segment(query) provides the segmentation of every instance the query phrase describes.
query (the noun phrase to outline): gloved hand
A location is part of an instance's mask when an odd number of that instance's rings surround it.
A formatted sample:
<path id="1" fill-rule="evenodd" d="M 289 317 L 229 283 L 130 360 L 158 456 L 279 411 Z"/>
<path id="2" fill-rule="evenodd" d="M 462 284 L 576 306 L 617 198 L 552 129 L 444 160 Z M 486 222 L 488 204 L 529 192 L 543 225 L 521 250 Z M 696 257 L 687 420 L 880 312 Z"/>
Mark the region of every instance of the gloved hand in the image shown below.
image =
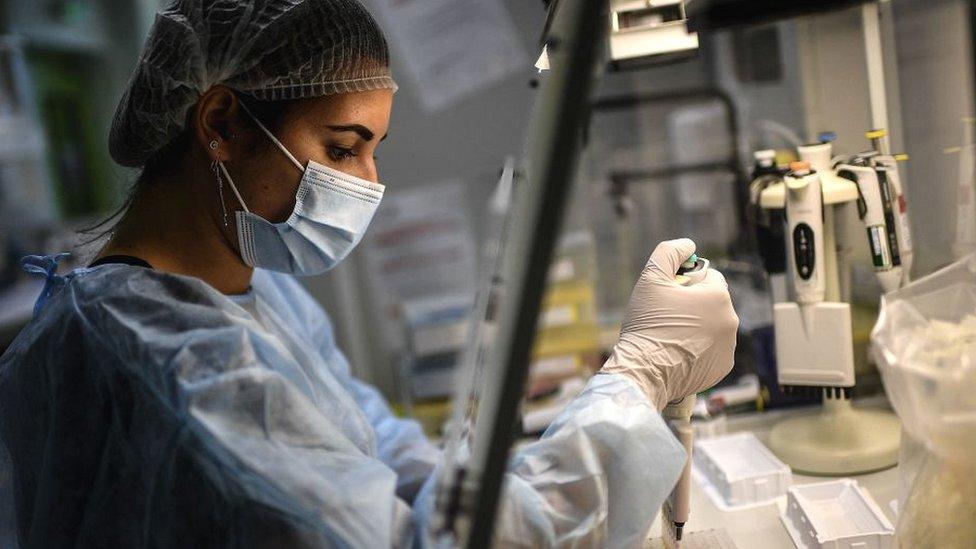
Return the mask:
<path id="1" fill-rule="evenodd" d="M 650 257 L 632 294 L 619 339 L 600 373 L 619 373 L 631 379 L 641 388 L 658 410 L 662 410 L 667 404 L 710 387 L 719 381 L 731 370 L 739 320 L 732 305 L 727 283 L 720 272 L 710 269 L 702 281 L 684 287 L 674 280 L 677 270 L 695 251 L 695 243 L 688 239 L 679 239 L 660 243 Z"/>

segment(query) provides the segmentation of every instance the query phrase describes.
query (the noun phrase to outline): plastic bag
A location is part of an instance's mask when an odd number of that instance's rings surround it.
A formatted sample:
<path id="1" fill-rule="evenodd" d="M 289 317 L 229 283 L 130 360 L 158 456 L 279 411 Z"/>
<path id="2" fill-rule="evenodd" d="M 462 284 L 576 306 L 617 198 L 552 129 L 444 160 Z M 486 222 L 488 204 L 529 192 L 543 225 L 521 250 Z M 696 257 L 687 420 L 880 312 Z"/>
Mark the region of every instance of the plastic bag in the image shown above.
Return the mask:
<path id="1" fill-rule="evenodd" d="M 895 533 L 899 547 L 976 547 L 976 258 L 974 254 L 883 298 L 879 318 L 872 332 L 872 350 L 882 376 L 887 393 L 909 437 L 924 445 L 924 455 L 900 466 L 902 477 L 911 483 L 901 507 Z"/>

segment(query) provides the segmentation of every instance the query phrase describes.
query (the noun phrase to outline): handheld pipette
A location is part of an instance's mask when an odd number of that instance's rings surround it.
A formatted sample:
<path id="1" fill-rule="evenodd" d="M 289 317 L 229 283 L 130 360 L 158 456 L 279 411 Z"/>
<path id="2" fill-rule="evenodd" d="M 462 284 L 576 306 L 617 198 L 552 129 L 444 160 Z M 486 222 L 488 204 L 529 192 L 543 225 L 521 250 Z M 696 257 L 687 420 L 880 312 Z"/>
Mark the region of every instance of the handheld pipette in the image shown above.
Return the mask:
<path id="1" fill-rule="evenodd" d="M 858 187 L 857 213 L 865 226 L 874 269 L 884 291 L 889 292 L 900 288 L 903 276 L 897 238 L 892 238 L 892 234 L 897 236 L 892 200 L 894 192 L 887 180 L 880 178 L 876 169 L 869 165 L 868 155 L 862 155 L 854 158 L 850 164 L 845 164 L 838 167 L 838 175 L 856 183 Z"/>
<path id="2" fill-rule="evenodd" d="M 674 403 L 669 403 L 662 414 L 669 423 L 676 437 L 685 449 L 687 456 L 686 462 L 677 483 L 664 504 L 662 511 L 663 515 L 662 528 L 666 540 L 681 541 L 684 527 L 689 517 L 690 512 L 691 466 L 692 452 L 694 440 L 694 433 L 691 423 L 691 417 L 696 401 L 696 395 L 690 395 Z"/>
<path id="3" fill-rule="evenodd" d="M 683 529 L 689 517 L 691 481 L 691 460 L 693 444 L 693 430 L 691 424 L 691 417 L 696 401 L 696 395 L 690 395 L 678 401 L 667 404 L 662 415 L 668 421 L 676 437 L 686 450 L 687 460 L 677 483 L 662 508 L 664 540 L 681 541 Z M 701 281 L 706 276 L 709 264 L 707 259 L 692 254 L 679 268 L 676 277 L 678 283 L 687 286 Z"/>
<path id="4" fill-rule="evenodd" d="M 909 282 L 911 269 L 913 261 L 913 248 L 906 199 L 897 164 L 901 160 L 907 160 L 907 155 L 892 155 L 888 148 L 887 133 L 884 129 L 877 129 L 866 132 L 865 136 L 870 140 L 874 149 L 878 154 L 870 158 L 872 165 L 877 170 L 879 179 L 887 181 L 891 188 L 890 206 L 896 220 L 894 233 L 889 233 L 889 238 L 896 242 L 893 246 L 898 248 L 903 277 L 902 284 Z"/>

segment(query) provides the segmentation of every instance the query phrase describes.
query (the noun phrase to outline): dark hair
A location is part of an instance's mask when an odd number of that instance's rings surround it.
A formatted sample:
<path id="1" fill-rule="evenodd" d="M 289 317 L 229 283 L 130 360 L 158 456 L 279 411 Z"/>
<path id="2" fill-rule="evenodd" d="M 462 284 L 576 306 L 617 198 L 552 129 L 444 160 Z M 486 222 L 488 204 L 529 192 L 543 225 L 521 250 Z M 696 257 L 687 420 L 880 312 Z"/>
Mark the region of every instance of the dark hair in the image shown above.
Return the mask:
<path id="1" fill-rule="evenodd" d="M 184 128 L 177 136 L 151 156 L 127 191 L 121 204 L 107 216 L 93 224 L 82 228 L 77 231 L 85 236 L 82 241 L 83 245 L 91 244 L 113 233 L 142 191 L 150 186 L 157 180 L 173 171 L 175 167 L 180 165 L 193 143 L 192 124 L 193 108 L 188 113 Z M 249 111 L 273 132 L 279 129 L 285 117 L 301 100 L 260 101 L 248 95 L 237 92 L 238 100 L 245 104 Z M 265 140 L 255 147 L 261 149 L 271 146 L 270 140 Z M 256 124 L 253 130 L 258 131 Z"/>

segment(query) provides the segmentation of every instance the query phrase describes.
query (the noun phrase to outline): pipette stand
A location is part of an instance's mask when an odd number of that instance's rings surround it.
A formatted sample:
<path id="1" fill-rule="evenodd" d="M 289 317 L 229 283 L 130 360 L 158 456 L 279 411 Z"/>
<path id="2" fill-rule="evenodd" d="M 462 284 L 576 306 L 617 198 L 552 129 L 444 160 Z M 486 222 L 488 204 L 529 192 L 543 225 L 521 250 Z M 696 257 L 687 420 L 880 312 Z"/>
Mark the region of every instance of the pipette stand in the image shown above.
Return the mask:
<path id="1" fill-rule="evenodd" d="M 824 207 L 824 256 L 826 275 L 826 301 L 804 305 L 791 302 L 774 304 L 777 364 L 780 385 L 822 387 L 823 405 L 819 412 L 784 420 L 773 427 L 769 441 L 770 449 L 796 472 L 817 475 L 848 475 L 884 469 L 896 465 L 899 446 L 900 423 L 893 413 L 853 408 L 846 389 L 854 386 L 853 351 L 850 305 L 840 301 L 837 249 L 834 221 L 834 208 L 857 198 L 857 190 L 853 183 L 835 176 L 827 163 L 812 162 L 814 169 L 821 173 Z M 785 208 L 786 190 L 782 182 L 767 187 L 761 196 L 761 207 L 772 209 Z"/>
<path id="2" fill-rule="evenodd" d="M 864 473 L 888 468 L 896 464 L 899 448 L 900 423 L 893 414 L 879 410 L 854 409 L 849 398 L 835 397 L 835 392 L 827 388 L 821 410 L 816 413 L 784 420 L 775 425 L 770 433 L 769 444 L 774 453 L 796 472 L 818 475 L 840 476 Z"/>

